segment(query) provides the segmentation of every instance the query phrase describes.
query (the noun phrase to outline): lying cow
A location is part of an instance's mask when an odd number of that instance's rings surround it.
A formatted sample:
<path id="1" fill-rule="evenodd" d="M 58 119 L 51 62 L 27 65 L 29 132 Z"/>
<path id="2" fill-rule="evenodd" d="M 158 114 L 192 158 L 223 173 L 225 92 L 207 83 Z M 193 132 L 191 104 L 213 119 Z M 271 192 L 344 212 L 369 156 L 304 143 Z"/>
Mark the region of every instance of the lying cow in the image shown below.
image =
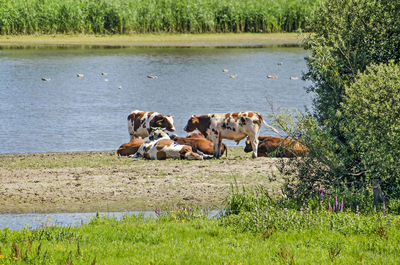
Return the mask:
<path id="1" fill-rule="evenodd" d="M 194 138 L 205 139 L 205 137 L 200 133 L 191 133 L 187 135 L 186 138 Z"/>
<path id="2" fill-rule="evenodd" d="M 184 145 L 188 145 L 192 147 L 193 152 L 200 152 L 207 155 L 213 155 L 213 143 L 202 136 L 200 138 L 196 136 L 195 138 L 189 136 L 193 136 L 192 134 L 185 138 L 174 135 L 173 134 L 170 138 L 176 142 L 176 143 Z M 220 153 L 221 151 L 221 155 L 223 155 L 225 151 L 227 157 L 227 149 L 226 145 L 222 142 Z"/>
<path id="3" fill-rule="evenodd" d="M 221 147 L 222 139 L 235 140 L 238 144 L 243 138 L 248 137 L 253 149 L 253 158 L 257 157 L 258 141 L 258 137 L 261 125 L 261 123 L 277 132 L 274 128 L 266 123 L 260 114 L 256 112 L 249 111 L 247 112 L 242 112 L 218 114 L 210 114 L 198 116 L 194 115 L 189 119 L 184 129 L 187 132 L 192 132 L 196 129 L 202 133 L 207 139 L 212 141 L 213 145 L 213 155 L 215 158 L 219 158 L 221 154 Z"/>
<path id="4" fill-rule="evenodd" d="M 127 143 L 122 144 L 117 151 L 117 155 L 120 156 L 127 156 L 135 154 L 139 148 L 145 141 L 146 140 L 139 138 L 137 138 Z"/>
<path id="5" fill-rule="evenodd" d="M 275 157 L 294 157 L 308 155 L 309 149 L 303 145 L 295 140 L 278 137 L 268 136 L 261 136 L 257 139 L 259 140 L 257 155 L 260 157 L 268 157 L 269 153 L 276 152 Z M 249 140 L 247 140 L 246 145 L 244 151 L 249 152 L 253 151 L 252 145 L 251 145 Z"/>
<path id="6" fill-rule="evenodd" d="M 162 129 L 156 129 L 150 133 L 149 137 L 150 141 L 142 144 L 136 153 L 133 157 L 136 158 L 143 157 L 147 159 L 156 160 L 163 160 L 169 158 L 185 159 L 194 160 L 201 160 L 204 158 L 198 154 L 193 152 L 191 147 L 187 145 L 181 145 L 176 143 L 172 140 L 169 137 Z"/>
<path id="7" fill-rule="evenodd" d="M 173 117 L 169 115 L 166 116 L 156 112 L 146 112 L 135 110 L 129 114 L 127 119 L 128 121 L 128 130 L 130 135 L 130 139 L 132 140 L 139 137 L 144 138 L 148 137 L 151 131 L 151 127 L 157 127 L 164 128 L 169 131 L 173 132 L 175 130 Z"/>

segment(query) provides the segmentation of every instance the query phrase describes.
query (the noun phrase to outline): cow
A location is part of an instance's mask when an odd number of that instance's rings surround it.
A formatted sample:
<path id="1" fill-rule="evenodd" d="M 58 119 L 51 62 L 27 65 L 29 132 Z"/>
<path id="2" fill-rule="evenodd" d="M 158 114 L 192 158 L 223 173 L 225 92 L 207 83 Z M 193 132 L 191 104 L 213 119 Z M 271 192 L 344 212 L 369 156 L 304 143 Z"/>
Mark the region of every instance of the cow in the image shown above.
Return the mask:
<path id="1" fill-rule="evenodd" d="M 176 143 L 172 140 L 168 136 L 163 129 L 157 128 L 150 133 L 149 137 L 150 141 L 143 143 L 133 157 L 134 158 L 138 158 L 142 157 L 147 159 L 156 160 L 164 160 L 168 158 L 184 159 L 195 160 L 201 160 L 204 158 L 198 154 L 193 152 L 191 147 L 187 145 L 181 145 Z"/>
<path id="2" fill-rule="evenodd" d="M 175 131 L 175 128 L 173 124 L 174 121 L 172 116 L 168 115 L 163 115 L 159 113 L 155 112 L 146 112 L 135 110 L 129 114 L 127 119 L 128 121 L 128 129 L 130 136 L 130 140 L 137 138 L 145 138 L 149 136 L 152 127 L 157 127 L 164 128 L 171 132 Z"/>
<path id="3" fill-rule="evenodd" d="M 257 155 L 260 157 L 267 157 L 272 152 L 276 152 L 275 157 L 294 157 L 308 155 L 309 149 L 296 140 L 278 137 L 268 136 L 261 136 L 257 138 L 259 141 Z M 246 145 L 244 151 L 249 152 L 253 151 L 252 145 L 248 139 Z"/>
<path id="4" fill-rule="evenodd" d="M 266 123 L 260 113 L 249 111 L 245 112 L 224 113 L 217 113 L 198 116 L 194 115 L 189 119 L 184 129 L 187 132 L 192 132 L 196 130 L 200 131 L 206 139 L 212 141 L 214 150 L 213 153 L 214 158 L 219 158 L 221 154 L 221 147 L 222 139 L 227 139 L 236 141 L 237 144 L 247 136 L 254 150 L 252 157 L 257 158 L 258 139 L 261 123 L 277 132 L 276 129 Z"/>
<path id="5" fill-rule="evenodd" d="M 213 143 L 202 136 L 201 135 L 201 139 L 197 134 L 193 139 L 193 134 L 191 134 L 185 138 L 174 135 L 170 136 L 170 138 L 176 142 L 176 143 L 184 145 L 188 145 L 192 147 L 193 152 L 200 152 L 207 155 L 213 155 Z M 223 153 L 225 152 L 227 157 L 227 149 L 226 145 L 222 142 L 221 149 L 221 155 L 225 154 Z"/>
<path id="6" fill-rule="evenodd" d="M 117 151 L 117 155 L 120 156 L 127 156 L 135 154 L 139 148 L 145 141 L 146 140 L 139 138 L 137 138 L 127 143 L 122 144 Z"/>

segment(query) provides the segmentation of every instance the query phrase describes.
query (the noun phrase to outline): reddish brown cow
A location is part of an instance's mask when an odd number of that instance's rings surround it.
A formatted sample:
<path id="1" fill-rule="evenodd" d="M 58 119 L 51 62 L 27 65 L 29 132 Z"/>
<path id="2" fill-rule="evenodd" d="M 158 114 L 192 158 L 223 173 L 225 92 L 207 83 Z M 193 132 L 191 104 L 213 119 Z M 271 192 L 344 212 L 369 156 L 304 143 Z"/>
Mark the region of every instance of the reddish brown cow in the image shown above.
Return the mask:
<path id="1" fill-rule="evenodd" d="M 202 138 L 198 138 L 198 136 L 194 136 L 197 138 L 181 137 L 179 137 L 175 135 L 173 135 L 169 137 L 177 143 L 183 145 L 187 145 L 192 147 L 193 152 L 197 152 L 199 151 L 205 154 L 209 155 L 213 155 L 214 151 L 212 142 L 206 139 L 202 136 L 200 137 Z M 221 145 L 221 154 L 222 156 L 225 151 L 227 157 L 227 148 L 226 146 L 223 142 Z M 193 137 L 193 134 L 189 135 Z"/>
<path id="2" fill-rule="evenodd" d="M 295 140 L 278 137 L 268 136 L 262 136 L 258 137 L 259 141 L 257 155 L 261 157 L 267 157 L 269 153 L 276 151 L 276 157 L 292 157 L 303 156 L 308 155 L 309 149 L 302 144 Z M 252 152 L 253 150 L 249 140 L 247 139 L 246 144 L 244 151 L 247 152 Z"/>
<path id="3" fill-rule="evenodd" d="M 122 144 L 117 151 L 117 154 L 121 156 L 127 156 L 135 154 L 139 148 L 145 141 L 146 140 L 139 138 L 137 138 L 127 143 Z"/>

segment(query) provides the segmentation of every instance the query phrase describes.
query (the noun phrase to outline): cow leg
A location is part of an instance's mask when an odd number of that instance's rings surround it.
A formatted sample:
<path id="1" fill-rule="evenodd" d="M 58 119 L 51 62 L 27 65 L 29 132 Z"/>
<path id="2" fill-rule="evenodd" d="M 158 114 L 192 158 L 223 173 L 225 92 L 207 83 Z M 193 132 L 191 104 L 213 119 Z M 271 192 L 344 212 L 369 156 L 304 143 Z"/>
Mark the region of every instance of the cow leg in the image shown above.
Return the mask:
<path id="1" fill-rule="evenodd" d="M 202 160 L 203 158 L 202 156 L 196 153 L 189 151 L 185 153 L 185 158 L 187 158 L 189 160 Z"/>
<path id="2" fill-rule="evenodd" d="M 219 157 L 220 159 L 220 141 L 218 132 L 214 131 L 213 131 L 212 135 L 211 140 L 213 144 L 213 157 L 218 159 Z"/>
<path id="3" fill-rule="evenodd" d="M 258 137 L 249 137 L 250 142 L 253 150 L 252 158 L 257 158 L 258 150 L 258 144 L 259 142 Z"/>
<path id="4" fill-rule="evenodd" d="M 220 158 L 221 154 L 221 150 L 222 140 L 220 137 L 218 141 L 218 147 L 217 145 L 218 151 L 218 158 Z"/>

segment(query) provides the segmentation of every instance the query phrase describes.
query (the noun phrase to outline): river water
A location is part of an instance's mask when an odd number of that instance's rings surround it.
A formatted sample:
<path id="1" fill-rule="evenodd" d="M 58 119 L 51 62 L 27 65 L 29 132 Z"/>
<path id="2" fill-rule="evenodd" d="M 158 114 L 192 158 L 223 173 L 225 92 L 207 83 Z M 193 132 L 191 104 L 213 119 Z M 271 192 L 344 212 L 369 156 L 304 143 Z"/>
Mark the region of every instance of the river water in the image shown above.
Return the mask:
<path id="1" fill-rule="evenodd" d="M 119 220 L 126 215 L 140 215 L 146 218 L 157 218 L 155 211 L 129 211 L 127 212 L 110 212 L 98 213 L 94 212 L 72 213 L 26 213 L 16 214 L 12 213 L 8 214 L 0 214 L 0 230 L 7 228 L 11 230 L 32 229 L 38 229 L 53 226 L 66 227 L 77 226 L 88 223 L 91 219 L 95 218 L 97 214 L 104 217 L 115 218 Z M 210 210 L 205 212 L 209 218 L 217 218 L 224 212 L 221 210 Z"/>
<path id="2" fill-rule="evenodd" d="M 260 112 L 267 121 L 272 109 L 265 99 L 267 95 L 275 108 L 279 107 L 302 110 L 311 105 L 311 96 L 305 92 L 306 82 L 301 80 L 301 74 L 306 68 L 304 58 L 308 54 L 301 48 L 278 48 L 52 48 L 0 49 L 0 153 L 18 153 L 114 150 L 121 144 L 129 140 L 126 117 L 129 113 L 136 109 L 173 115 L 178 135 L 185 135 L 183 128 L 192 114 L 200 114 L 254 110 Z M 272 135 L 271 131 L 263 128 L 260 135 Z M 277 75 L 278 79 L 268 79 L 266 75 Z M 151 80 L 147 75 L 153 75 L 159 77 Z M 300 78 L 297 80 L 290 80 L 291 76 Z M 41 78 L 50 78 L 50 81 L 42 81 Z M 225 141 L 230 146 L 235 142 Z M 84 77 L 76 77 L 80 73 Z M 223 72 L 224 68 L 230 72 Z M 102 71 L 108 75 L 101 75 Z M 236 75 L 236 79 L 229 76 Z"/>

